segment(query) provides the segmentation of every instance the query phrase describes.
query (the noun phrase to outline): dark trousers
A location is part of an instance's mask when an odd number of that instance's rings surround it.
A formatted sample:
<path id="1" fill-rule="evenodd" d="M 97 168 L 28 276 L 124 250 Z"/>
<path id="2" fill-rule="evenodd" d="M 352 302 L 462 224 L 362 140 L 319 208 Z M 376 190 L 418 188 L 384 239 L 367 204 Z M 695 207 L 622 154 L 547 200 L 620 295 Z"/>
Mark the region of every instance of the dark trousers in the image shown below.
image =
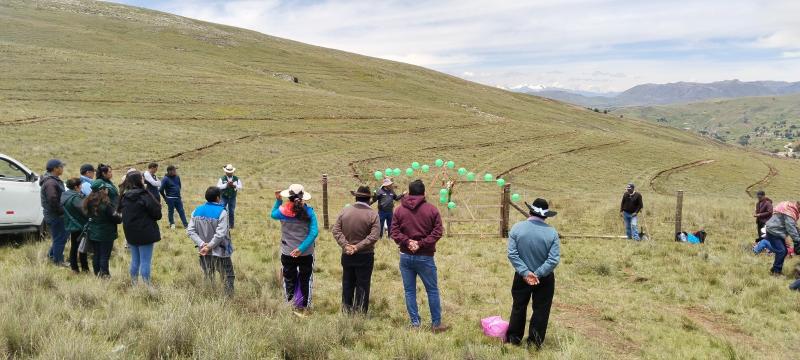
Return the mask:
<path id="1" fill-rule="evenodd" d="M 109 267 L 109 263 L 113 247 L 113 241 L 98 241 L 92 242 L 93 250 L 93 270 L 95 275 L 99 277 L 110 277 Z"/>
<path id="2" fill-rule="evenodd" d="M 343 310 L 348 313 L 359 312 L 366 314 L 368 311 L 371 280 L 374 264 L 374 253 L 348 255 L 343 254 L 341 258 L 341 262 L 343 270 L 342 281 L 342 298 Z"/>
<path id="3" fill-rule="evenodd" d="M 770 244 L 774 249 L 774 262 L 770 272 L 777 273 L 782 273 L 782 269 L 787 252 L 786 246 L 782 237 L 777 236 L 767 233 L 767 239 L 770 243 Z"/>
<path id="4" fill-rule="evenodd" d="M 69 234 L 66 229 L 63 218 L 59 216 L 51 219 L 47 220 L 47 225 L 52 237 L 52 244 L 48 254 L 49 259 L 54 263 L 61 265 L 64 261 L 63 253 Z"/>
<path id="5" fill-rule="evenodd" d="M 387 233 L 387 237 L 389 237 L 391 229 L 392 222 L 393 216 L 393 211 L 379 211 L 380 231 L 380 237 L 382 238 L 385 231 Z M 385 227 L 383 226 L 385 222 Z"/>
<path id="6" fill-rule="evenodd" d="M 533 313 L 530 319 L 529 335 L 527 341 L 529 345 L 535 345 L 538 349 L 544 341 L 554 294 L 555 280 L 553 273 L 540 279 L 540 284 L 533 286 L 529 286 L 523 277 L 515 273 L 512 286 L 512 294 L 513 302 L 508 331 L 507 333 L 508 341 L 513 344 L 520 344 L 524 335 L 527 313 L 527 306 L 532 299 L 532 309 Z"/>
<path id="7" fill-rule="evenodd" d="M 81 231 L 75 232 L 70 232 L 70 242 L 69 261 L 71 269 L 75 272 L 83 271 L 84 272 L 89 272 L 88 258 L 86 253 L 78 253 L 78 247 L 79 247 Z"/>
<path id="8" fill-rule="evenodd" d="M 757 229 L 757 234 L 756 241 L 754 242 L 758 243 L 761 239 L 761 229 L 765 226 L 766 222 L 758 220 L 756 222 Z"/>
<path id="9" fill-rule="evenodd" d="M 199 257 L 201 268 L 207 280 L 213 283 L 216 273 L 219 272 L 224 286 L 224 291 L 227 296 L 232 296 L 234 292 L 235 273 L 233 263 L 231 257 L 217 257 L 209 255 Z"/>
<path id="10" fill-rule="evenodd" d="M 188 224 L 185 213 L 183 204 L 181 198 L 167 198 L 166 200 L 168 207 L 168 220 L 171 226 L 174 224 L 174 212 L 177 211 L 184 228 L 189 225 Z"/>
<path id="11" fill-rule="evenodd" d="M 313 268 L 314 259 L 313 255 L 301 256 L 296 258 L 286 255 L 281 255 L 282 270 L 286 300 L 293 303 L 296 308 L 304 309 L 310 307 L 312 294 Z M 295 301 L 295 293 L 298 287 L 303 298 L 302 301 Z"/>

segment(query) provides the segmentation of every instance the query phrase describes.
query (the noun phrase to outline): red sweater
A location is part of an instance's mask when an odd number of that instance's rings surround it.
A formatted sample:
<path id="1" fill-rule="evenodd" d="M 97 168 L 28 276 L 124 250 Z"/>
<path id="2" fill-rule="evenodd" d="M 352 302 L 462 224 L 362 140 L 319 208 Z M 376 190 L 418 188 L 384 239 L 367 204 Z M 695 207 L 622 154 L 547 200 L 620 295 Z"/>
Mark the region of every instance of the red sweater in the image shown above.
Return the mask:
<path id="1" fill-rule="evenodd" d="M 395 210 L 392 222 L 391 233 L 391 237 L 398 245 L 402 253 L 412 255 L 433 256 L 436 250 L 436 243 L 442 237 L 443 231 L 441 217 L 437 208 L 433 205 L 426 202 L 424 195 L 410 195 L 404 197 L 401 202 L 401 206 Z M 420 247 L 416 253 L 409 250 L 408 245 L 409 240 L 414 240 L 419 241 Z"/>

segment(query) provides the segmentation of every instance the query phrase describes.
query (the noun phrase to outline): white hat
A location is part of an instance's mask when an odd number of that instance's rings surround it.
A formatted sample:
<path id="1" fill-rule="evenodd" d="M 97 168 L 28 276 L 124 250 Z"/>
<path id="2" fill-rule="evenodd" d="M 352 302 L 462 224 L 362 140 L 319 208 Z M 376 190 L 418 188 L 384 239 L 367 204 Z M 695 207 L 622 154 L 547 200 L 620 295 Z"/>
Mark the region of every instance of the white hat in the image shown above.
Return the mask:
<path id="1" fill-rule="evenodd" d="M 223 168 L 224 172 L 229 173 L 233 173 L 237 170 L 236 169 L 232 164 L 228 164 Z"/>
<path id="2" fill-rule="evenodd" d="M 130 174 L 137 171 L 137 169 L 132 167 L 127 170 L 126 175 Z"/>
<path id="3" fill-rule="evenodd" d="M 303 200 L 306 201 L 311 199 L 311 195 L 308 193 L 304 191 L 304 187 L 302 185 L 298 184 L 291 184 L 288 189 L 281 191 L 280 195 L 283 197 L 288 198 L 293 195 L 302 193 L 303 195 Z"/>

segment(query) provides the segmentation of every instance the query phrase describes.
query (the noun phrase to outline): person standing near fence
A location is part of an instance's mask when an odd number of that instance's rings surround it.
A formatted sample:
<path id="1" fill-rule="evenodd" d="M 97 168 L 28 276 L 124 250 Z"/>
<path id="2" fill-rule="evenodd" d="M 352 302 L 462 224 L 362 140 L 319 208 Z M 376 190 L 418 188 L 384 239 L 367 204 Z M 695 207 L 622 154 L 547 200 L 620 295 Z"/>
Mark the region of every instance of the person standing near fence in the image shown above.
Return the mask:
<path id="1" fill-rule="evenodd" d="M 633 183 L 629 183 L 626 187 L 626 191 L 623 195 L 620 208 L 620 213 L 623 218 L 626 231 L 626 235 L 629 240 L 632 239 L 636 241 L 640 241 L 640 236 L 638 226 L 638 216 L 643 207 L 642 195 L 636 191 Z"/>
<path id="2" fill-rule="evenodd" d="M 41 206 L 43 210 L 44 220 L 47 225 L 52 238 L 52 243 L 48 253 L 48 257 L 53 264 L 60 266 L 64 266 L 64 258 L 63 254 L 67 239 L 69 235 L 65 227 L 64 218 L 64 211 L 61 204 L 61 197 L 65 190 L 64 182 L 59 178 L 63 173 L 65 164 L 61 161 L 57 159 L 51 159 L 46 164 L 46 172 L 39 181 Z"/>
<path id="3" fill-rule="evenodd" d="M 766 224 L 767 221 L 771 218 L 773 211 L 773 204 L 771 199 L 767 197 L 764 191 L 757 191 L 757 197 L 758 201 L 757 202 L 755 208 L 754 216 L 756 220 L 757 231 L 756 242 L 757 243 L 761 240 L 762 230 Z"/>
<path id="4" fill-rule="evenodd" d="M 388 235 L 392 225 L 394 206 L 394 202 L 402 199 L 407 193 L 405 192 L 399 195 L 395 194 L 394 185 L 391 179 L 385 178 L 382 183 L 382 186 L 376 190 L 369 205 L 378 202 L 378 212 L 380 224 L 380 238 L 382 238 L 385 231 Z"/>
<path id="5" fill-rule="evenodd" d="M 216 186 L 221 190 L 222 198 L 222 203 L 225 207 L 228 213 L 229 229 L 234 229 L 235 223 L 235 211 L 238 192 L 242 190 L 242 181 L 233 173 L 237 170 L 232 164 L 228 164 L 223 169 L 225 175 L 220 178 Z"/>
<path id="6" fill-rule="evenodd" d="M 182 187 L 181 180 L 177 173 L 178 166 L 168 165 L 166 174 L 161 181 L 160 193 L 164 198 L 168 206 L 168 219 L 170 229 L 175 229 L 174 214 L 176 210 L 185 229 L 188 225 L 188 221 L 187 221 L 181 196 L 181 189 Z"/>
<path id="7" fill-rule="evenodd" d="M 231 256 L 233 251 L 232 241 L 229 229 L 228 215 L 221 201 L 221 191 L 217 186 L 207 188 L 205 195 L 206 203 L 200 206 L 193 211 L 187 230 L 188 235 L 198 249 L 199 258 L 201 269 L 208 281 L 213 281 L 216 273 L 219 272 L 224 284 L 225 294 L 230 297 L 234 292 L 235 271 Z"/>
<path id="8" fill-rule="evenodd" d="M 156 201 L 160 204 L 160 192 L 161 182 L 157 176 L 158 164 L 153 162 L 153 163 L 148 164 L 148 168 L 143 175 L 144 177 L 146 190 L 151 194 Z"/>
<path id="9" fill-rule="evenodd" d="M 294 308 L 301 311 L 307 309 L 311 306 L 313 285 L 313 272 L 315 241 L 318 235 L 318 224 L 314 209 L 305 203 L 311 199 L 311 194 L 305 191 L 303 186 L 299 184 L 291 184 L 287 190 L 275 192 L 276 200 L 271 212 L 272 219 L 281 221 L 281 260 L 286 300 L 292 303 Z M 285 204 L 283 198 L 288 200 Z"/>
<path id="10" fill-rule="evenodd" d="M 154 244 L 160 240 L 160 231 L 157 222 L 162 217 L 161 206 L 154 196 L 145 188 L 145 181 L 141 173 L 135 171 L 127 175 L 125 180 L 127 189 L 122 196 L 119 208 L 121 213 L 124 233 L 131 255 L 131 262 L 129 270 L 132 283 L 136 285 L 139 275 L 146 285 L 151 285 L 151 269 Z"/>
<path id="11" fill-rule="evenodd" d="M 379 218 L 377 213 L 369 206 L 371 194 L 369 186 L 361 186 L 355 191 L 350 192 L 355 198 L 355 204 L 344 209 L 338 217 L 332 231 L 335 240 L 342 249 L 341 264 L 343 269 L 342 280 L 342 300 L 343 310 L 347 313 L 360 312 L 364 314 L 368 313 L 371 280 L 374 264 L 374 252 L 375 244 L 379 238 Z"/>
<path id="12" fill-rule="evenodd" d="M 87 253 L 79 253 L 78 249 L 80 241 L 80 236 L 83 232 L 87 223 L 88 219 L 82 208 L 82 204 L 85 197 L 82 191 L 82 179 L 78 178 L 74 178 L 67 181 L 67 190 L 61 195 L 61 204 L 64 210 L 65 228 L 70 234 L 70 242 L 69 261 L 70 267 L 74 273 L 89 273 Z"/>
<path id="13" fill-rule="evenodd" d="M 560 243 L 557 231 L 545 222 L 547 218 L 555 216 L 557 212 L 549 210 L 549 203 L 544 199 L 537 199 L 531 204 L 526 204 L 530 212 L 530 218 L 514 225 L 509 233 L 508 246 L 508 258 L 515 271 L 511 290 L 513 302 L 507 337 L 509 342 L 520 346 L 525 330 L 528 303 L 532 301 L 532 313 L 527 343 L 540 348 L 544 341 L 548 324 L 550 311 L 554 294 L 555 282 L 554 270 L 560 261 Z"/>

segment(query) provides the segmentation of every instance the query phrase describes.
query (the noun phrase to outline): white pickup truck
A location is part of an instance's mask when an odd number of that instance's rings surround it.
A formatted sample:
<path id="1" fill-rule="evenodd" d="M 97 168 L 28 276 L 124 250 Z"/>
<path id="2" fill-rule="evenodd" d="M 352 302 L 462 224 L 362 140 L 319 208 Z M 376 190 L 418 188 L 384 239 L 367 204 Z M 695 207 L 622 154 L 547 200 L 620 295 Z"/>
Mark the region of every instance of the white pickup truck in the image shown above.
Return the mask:
<path id="1" fill-rule="evenodd" d="M 17 160 L 0 153 L 0 234 L 10 234 L 31 233 L 43 238 L 44 230 L 44 220 L 40 197 L 40 187 L 38 183 L 39 176 Z"/>

